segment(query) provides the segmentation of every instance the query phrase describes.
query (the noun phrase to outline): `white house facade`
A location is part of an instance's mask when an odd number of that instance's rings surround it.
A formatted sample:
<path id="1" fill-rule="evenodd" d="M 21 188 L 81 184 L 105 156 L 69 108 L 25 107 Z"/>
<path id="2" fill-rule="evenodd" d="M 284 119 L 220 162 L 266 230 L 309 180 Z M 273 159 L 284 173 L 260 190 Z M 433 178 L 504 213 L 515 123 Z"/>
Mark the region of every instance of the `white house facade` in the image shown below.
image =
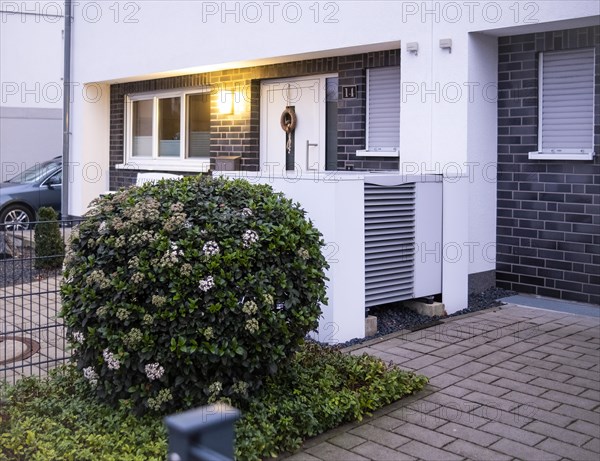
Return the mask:
<path id="1" fill-rule="evenodd" d="M 416 183 L 412 277 L 433 261 L 430 278 L 437 281 L 416 295 L 440 295 L 449 313 L 466 307 L 467 294 L 496 284 L 523 292 L 597 303 L 600 220 L 600 164 L 597 154 L 599 141 L 600 31 L 597 1 L 555 2 L 448 2 L 424 1 L 256 2 L 144 2 L 82 3 L 77 6 L 88 15 L 83 19 L 74 13 L 72 80 L 80 86 L 72 106 L 70 214 L 82 215 L 91 200 L 106 190 L 132 185 L 139 170 L 197 174 L 213 169 L 236 169 L 235 175 L 269 183 L 301 200 L 317 224 L 330 230 L 323 234 L 335 253 L 337 279 L 348 281 L 329 288 L 345 295 L 325 313 L 333 326 L 364 315 L 369 242 L 367 185 L 396 188 Z M 362 326 L 356 332 L 343 327 L 335 340 L 345 340 L 365 333 Z M 351 316 L 342 309 L 353 296 L 361 301 Z M 439 234 L 418 234 L 419 222 L 424 229 L 439 228 Z M 419 185 L 440 184 L 439 195 Z M 386 262 L 376 268 L 378 276 L 387 270 Z"/>

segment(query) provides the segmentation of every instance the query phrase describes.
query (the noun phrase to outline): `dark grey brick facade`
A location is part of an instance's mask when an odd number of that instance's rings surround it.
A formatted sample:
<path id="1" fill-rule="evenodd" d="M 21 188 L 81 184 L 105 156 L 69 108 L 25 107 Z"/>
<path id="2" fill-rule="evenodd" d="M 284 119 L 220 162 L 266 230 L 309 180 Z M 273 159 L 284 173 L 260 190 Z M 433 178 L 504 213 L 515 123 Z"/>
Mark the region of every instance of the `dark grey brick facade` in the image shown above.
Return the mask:
<path id="1" fill-rule="evenodd" d="M 585 302 L 600 304 L 600 26 L 499 38 L 498 116 L 497 281 L 499 286 L 521 292 Z M 595 159 L 591 161 L 545 161 L 528 159 L 528 152 L 537 150 L 538 134 L 538 74 L 539 52 L 573 49 L 594 46 L 596 55 L 595 82 Z"/>
<path id="2" fill-rule="evenodd" d="M 398 158 L 357 157 L 354 152 L 365 147 L 366 91 L 366 68 L 400 65 L 400 50 L 384 51 L 271 65 L 221 71 L 112 85 L 110 111 L 110 189 L 114 190 L 134 183 L 137 171 L 118 170 L 114 167 L 124 161 L 124 95 L 153 91 L 210 86 L 234 88 L 239 87 L 250 90 L 244 93 L 249 95 L 249 117 L 238 118 L 234 116 L 223 117 L 216 113 L 211 115 L 211 158 L 223 155 L 238 155 L 242 157 L 241 168 L 245 170 L 259 170 L 259 110 L 260 80 L 334 73 L 339 77 L 337 167 L 343 170 L 350 164 L 356 169 L 398 169 Z M 345 85 L 357 85 L 358 99 L 341 99 L 341 88 Z M 216 93 L 212 102 L 216 104 Z"/>

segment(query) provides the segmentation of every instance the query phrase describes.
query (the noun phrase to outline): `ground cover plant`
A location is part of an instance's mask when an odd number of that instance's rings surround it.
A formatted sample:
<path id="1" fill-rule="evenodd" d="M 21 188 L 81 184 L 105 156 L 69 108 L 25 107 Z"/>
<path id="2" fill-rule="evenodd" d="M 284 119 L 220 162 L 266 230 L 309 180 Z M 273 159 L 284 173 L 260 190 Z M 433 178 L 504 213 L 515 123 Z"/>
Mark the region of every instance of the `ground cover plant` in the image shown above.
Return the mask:
<path id="1" fill-rule="evenodd" d="M 325 271 L 327 264 L 321 252 L 321 235 L 299 206 L 266 185 L 254 185 L 242 180 L 196 176 L 133 188 L 100 198 L 72 238 L 65 260 L 65 280 L 62 287 L 63 314 L 74 349 L 77 367 L 95 388 L 98 397 L 114 404 L 126 399 L 137 413 L 171 411 L 225 398 L 235 403 L 242 402 L 260 388 L 265 378 L 275 373 L 297 349 L 309 332 L 317 327 L 321 303 L 325 302 Z"/>
<path id="2" fill-rule="evenodd" d="M 360 419 L 374 410 L 422 388 L 427 381 L 424 377 L 405 372 L 374 357 L 349 355 L 330 348 L 308 343 L 295 354 L 287 366 L 265 380 L 265 384 L 242 408 L 242 419 L 236 424 L 236 459 L 241 460 L 258 460 L 297 449 L 303 440 L 335 427 L 344 422 Z M 165 459 L 167 443 L 161 415 L 149 414 L 140 417 L 132 415 L 129 405 L 124 400 L 116 407 L 99 401 L 89 383 L 74 366 L 65 366 L 54 371 L 49 379 L 25 378 L 8 390 L 6 402 L 0 405 L 0 458 L 18 461 L 66 460 L 79 461 L 148 461 Z"/>

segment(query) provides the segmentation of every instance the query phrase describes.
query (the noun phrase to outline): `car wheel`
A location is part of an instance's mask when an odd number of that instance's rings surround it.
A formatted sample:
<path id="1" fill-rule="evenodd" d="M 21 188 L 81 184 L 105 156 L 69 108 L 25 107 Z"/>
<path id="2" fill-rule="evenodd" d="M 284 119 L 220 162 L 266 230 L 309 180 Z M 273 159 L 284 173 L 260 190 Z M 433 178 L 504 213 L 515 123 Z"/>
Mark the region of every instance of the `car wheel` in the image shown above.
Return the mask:
<path id="1" fill-rule="evenodd" d="M 0 229 L 8 231 L 18 231 L 27 230 L 32 227 L 33 215 L 31 211 L 26 207 L 22 205 L 12 205 L 7 207 L 0 212 Z"/>

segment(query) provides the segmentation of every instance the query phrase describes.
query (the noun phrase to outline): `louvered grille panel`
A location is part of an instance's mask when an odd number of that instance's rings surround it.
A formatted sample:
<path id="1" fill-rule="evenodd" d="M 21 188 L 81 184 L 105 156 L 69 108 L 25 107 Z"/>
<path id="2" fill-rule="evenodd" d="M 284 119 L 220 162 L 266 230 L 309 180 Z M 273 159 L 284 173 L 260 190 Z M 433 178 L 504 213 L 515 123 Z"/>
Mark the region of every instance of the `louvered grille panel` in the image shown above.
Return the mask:
<path id="1" fill-rule="evenodd" d="M 365 184 L 365 302 L 367 308 L 382 304 L 409 299 L 413 297 L 415 237 L 415 183 L 396 186 L 382 186 Z"/>

